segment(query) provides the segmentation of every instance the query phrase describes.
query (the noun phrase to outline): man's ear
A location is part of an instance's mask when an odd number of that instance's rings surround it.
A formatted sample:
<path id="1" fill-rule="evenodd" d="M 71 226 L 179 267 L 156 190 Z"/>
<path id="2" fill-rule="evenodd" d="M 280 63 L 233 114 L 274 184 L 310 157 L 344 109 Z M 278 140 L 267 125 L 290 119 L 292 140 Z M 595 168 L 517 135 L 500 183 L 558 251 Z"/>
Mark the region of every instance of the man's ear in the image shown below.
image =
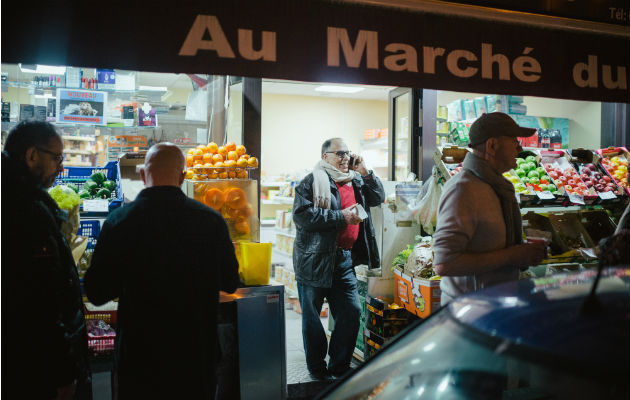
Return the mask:
<path id="1" fill-rule="evenodd" d="M 492 137 L 493 138 L 489 138 L 486 143 L 486 153 L 491 155 L 495 155 L 498 143 L 496 138 Z"/>
<path id="2" fill-rule="evenodd" d="M 142 180 L 145 185 L 146 185 L 146 179 L 145 170 L 146 169 L 142 168 L 140 170 L 140 175 Z"/>
<path id="3" fill-rule="evenodd" d="M 39 154 L 37 151 L 36 147 L 30 147 L 26 150 L 24 158 L 26 164 L 29 169 L 33 167 L 38 163 L 39 159 Z"/>
<path id="4" fill-rule="evenodd" d="M 183 186 L 182 185 L 185 179 L 186 173 L 185 169 L 181 174 L 179 178 L 179 186 Z"/>

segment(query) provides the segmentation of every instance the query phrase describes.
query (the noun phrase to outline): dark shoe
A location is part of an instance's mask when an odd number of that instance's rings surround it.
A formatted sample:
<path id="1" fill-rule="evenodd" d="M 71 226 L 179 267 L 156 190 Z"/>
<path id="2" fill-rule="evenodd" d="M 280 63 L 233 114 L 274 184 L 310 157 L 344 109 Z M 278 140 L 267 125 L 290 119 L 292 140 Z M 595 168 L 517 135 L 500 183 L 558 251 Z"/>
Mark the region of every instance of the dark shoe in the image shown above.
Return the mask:
<path id="1" fill-rule="evenodd" d="M 340 378 L 346 374 L 347 372 L 352 370 L 352 368 L 348 367 L 348 368 L 341 370 L 328 370 L 331 375 L 335 378 Z"/>
<path id="2" fill-rule="evenodd" d="M 327 371 L 329 370 L 323 369 L 325 370 L 315 372 L 309 371 L 309 373 L 310 377 L 314 380 L 321 381 L 328 380 L 332 380 L 334 379 L 332 375 Z"/>

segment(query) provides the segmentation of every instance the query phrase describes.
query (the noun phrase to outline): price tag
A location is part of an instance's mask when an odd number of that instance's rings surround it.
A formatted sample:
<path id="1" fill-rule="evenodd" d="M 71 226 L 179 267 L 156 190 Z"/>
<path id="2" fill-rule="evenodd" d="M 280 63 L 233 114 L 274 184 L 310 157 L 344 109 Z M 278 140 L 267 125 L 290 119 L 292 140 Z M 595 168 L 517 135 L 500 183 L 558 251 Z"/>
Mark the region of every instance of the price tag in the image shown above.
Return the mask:
<path id="1" fill-rule="evenodd" d="M 598 196 L 603 200 L 609 200 L 616 199 L 617 196 L 611 191 L 607 192 L 598 192 Z"/>
<path id="2" fill-rule="evenodd" d="M 83 200 L 83 212 L 108 212 L 109 201 L 105 199 L 97 199 L 93 200 Z"/>
<path id="3" fill-rule="evenodd" d="M 555 199 L 555 197 L 551 192 L 547 191 L 543 191 L 541 192 L 536 192 L 537 197 L 541 200 L 551 200 Z"/>
<path id="4" fill-rule="evenodd" d="M 583 196 L 573 194 L 569 194 L 569 199 L 571 203 L 576 204 L 583 205 L 585 204 Z"/>

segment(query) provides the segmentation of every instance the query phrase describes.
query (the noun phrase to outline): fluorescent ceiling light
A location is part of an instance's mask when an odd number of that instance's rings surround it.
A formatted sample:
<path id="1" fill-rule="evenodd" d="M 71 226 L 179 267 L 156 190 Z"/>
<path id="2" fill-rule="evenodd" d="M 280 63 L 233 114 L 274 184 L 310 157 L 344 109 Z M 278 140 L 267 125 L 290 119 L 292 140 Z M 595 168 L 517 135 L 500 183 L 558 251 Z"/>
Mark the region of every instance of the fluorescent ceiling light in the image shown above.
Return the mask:
<path id="1" fill-rule="evenodd" d="M 167 87 L 148 86 L 141 86 L 143 85 L 139 86 L 139 90 L 152 91 L 167 91 Z"/>
<path id="2" fill-rule="evenodd" d="M 66 66 L 52 66 L 44 65 L 36 64 L 38 65 L 26 64 L 21 64 L 20 62 L 19 66 L 22 72 L 44 74 L 63 75 L 66 71 Z"/>
<path id="3" fill-rule="evenodd" d="M 315 91 L 325 92 L 342 93 L 356 93 L 364 90 L 365 89 L 361 87 L 345 86 L 323 85 L 315 88 Z"/>

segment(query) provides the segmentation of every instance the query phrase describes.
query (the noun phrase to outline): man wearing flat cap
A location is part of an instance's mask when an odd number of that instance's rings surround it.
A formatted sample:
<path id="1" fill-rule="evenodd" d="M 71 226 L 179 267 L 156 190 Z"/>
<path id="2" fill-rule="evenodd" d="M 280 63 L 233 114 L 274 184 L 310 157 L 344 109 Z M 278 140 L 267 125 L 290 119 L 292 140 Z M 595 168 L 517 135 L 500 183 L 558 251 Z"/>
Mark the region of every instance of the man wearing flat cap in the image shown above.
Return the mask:
<path id="1" fill-rule="evenodd" d="M 484 114 L 473 123 L 469 132 L 471 152 L 466 155 L 462 170 L 444 185 L 438 211 L 436 231 L 434 235 L 434 263 L 436 272 L 441 276 L 442 305 L 464 293 L 478 290 L 500 283 L 518 279 L 520 268 L 540 263 L 544 257 L 545 245 L 538 243 L 522 243 L 522 220 L 513 185 L 503 177 L 502 173 L 516 167 L 516 156 L 522 149 L 518 141 L 518 137 L 529 137 L 535 133 L 535 129 L 521 127 L 507 114 L 496 112 Z"/>

